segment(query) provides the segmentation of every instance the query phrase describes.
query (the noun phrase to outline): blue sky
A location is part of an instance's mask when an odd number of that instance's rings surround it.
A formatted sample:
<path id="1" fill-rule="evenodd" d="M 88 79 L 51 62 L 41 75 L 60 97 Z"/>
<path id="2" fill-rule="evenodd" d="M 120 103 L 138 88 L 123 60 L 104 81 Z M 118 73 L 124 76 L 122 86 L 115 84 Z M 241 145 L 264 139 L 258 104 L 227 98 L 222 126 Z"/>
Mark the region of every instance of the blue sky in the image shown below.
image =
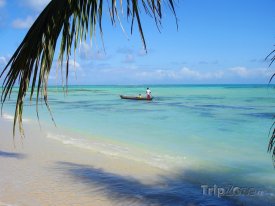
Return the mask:
<path id="1" fill-rule="evenodd" d="M 121 16 L 127 33 L 123 33 L 119 25 L 112 27 L 109 18 L 104 18 L 103 22 L 105 53 L 99 36 L 92 42 L 83 42 L 76 54 L 75 63 L 72 56 L 69 84 L 191 84 L 203 84 L 208 83 L 212 84 L 227 83 L 267 83 L 275 66 L 268 68 L 268 62 L 264 60 L 268 53 L 274 49 L 275 38 L 275 0 L 178 0 L 176 7 L 179 26 L 177 31 L 174 17 L 166 6 L 160 33 L 154 24 L 153 19 L 145 15 L 143 10 L 142 21 L 148 50 L 146 54 L 136 26 L 132 36 L 125 16 Z M 40 12 L 50 0 L 0 0 L 0 66 L 1 70 L 22 40 L 28 29 Z M 49 80 L 51 84 L 60 84 L 62 77 L 56 75 L 56 59 Z M 109 16 L 106 9 L 102 15 Z"/>

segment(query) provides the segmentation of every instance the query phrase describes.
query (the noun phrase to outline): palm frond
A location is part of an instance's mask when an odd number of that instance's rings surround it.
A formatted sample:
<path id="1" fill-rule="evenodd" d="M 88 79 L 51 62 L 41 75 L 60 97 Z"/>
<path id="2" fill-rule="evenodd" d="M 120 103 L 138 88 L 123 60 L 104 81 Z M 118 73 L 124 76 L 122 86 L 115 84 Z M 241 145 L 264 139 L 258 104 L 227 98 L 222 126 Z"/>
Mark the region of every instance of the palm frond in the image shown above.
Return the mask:
<path id="1" fill-rule="evenodd" d="M 15 127 L 18 122 L 20 133 L 23 134 L 22 119 L 24 104 L 24 99 L 29 91 L 30 101 L 36 91 L 36 110 L 38 119 L 38 103 L 42 98 L 49 111 L 51 111 L 48 102 L 48 96 L 47 91 L 49 74 L 52 67 L 53 60 L 59 36 L 61 36 L 60 50 L 58 59 L 62 70 L 62 65 L 65 57 L 66 71 L 66 85 L 68 84 L 69 64 L 72 48 L 75 51 L 81 41 L 86 40 L 87 36 L 90 30 L 90 40 L 94 36 L 97 25 L 102 36 L 103 33 L 102 24 L 103 6 L 104 0 L 52 0 L 41 13 L 29 30 L 22 42 L 17 49 L 2 72 L 0 78 L 4 77 L 3 88 L 1 98 L 2 105 L 10 97 L 17 80 L 19 81 L 19 88 L 15 110 L 13 128 L 13 134 L 15 134 Z M 163 1 L 159 0 L 128 0 L 124 1 L 120 0 L 120 11 L 123 12 L 123 4 L 127 9 L 127 18 L 131 18 L 131 31 L 133 30 L 134 20 L 136 20 L 141 39 L 146 51 L 146 44 L 141 21 L 140 10 L 140 3 L 147 14 L 153 16 L 157 26 L 162 18 L 162 7 Z M 109 6 L 110 16 L 113 25 L 119 19 L 117 1 L 111 0 L 111 5 Z M 174 0 L 165 0 L 172 12 L 175 16 Z"/>
<path id="2" fill-rule="evenodd" d="M 268 136 L 270 136 L 270 139 L 268 145 L 268 150 L 266 150 L 270 153 L 272 153 L 272 159 L 274 168 L 275 166 L 275 122 L 273 122 L 272 127 L 271 125 L 270 131 Z M 275 59 L 275 50 L 274 50 L 270 52 L 265 59 L 266 60 L 268 60 L 271 56 L 269 67 L 274 63 Z M 275 73 L 273 73 L 269 80 L 269 84 L 270 84 L 275 76 Z M 271 134 L 272 129 L 273 131 Z"/>
<path id="3" fill-rule="evenodd" d="M 273 128 L 273 132 L 271 134 L 268 146 L 268 152 L 271 152 L 272 153 L 272 157 L 274 168 L 275 166 L 275 130 L 274 126 L 275 122 L 274 122 L 270 130 L 271 132 Z"/>

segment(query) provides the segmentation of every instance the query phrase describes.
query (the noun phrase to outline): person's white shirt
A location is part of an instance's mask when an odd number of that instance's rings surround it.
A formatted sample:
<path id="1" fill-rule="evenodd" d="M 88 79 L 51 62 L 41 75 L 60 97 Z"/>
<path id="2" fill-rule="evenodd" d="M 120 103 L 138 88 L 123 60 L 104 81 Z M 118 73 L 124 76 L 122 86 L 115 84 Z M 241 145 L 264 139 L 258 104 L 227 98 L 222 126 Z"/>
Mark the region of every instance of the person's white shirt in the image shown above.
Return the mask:
<path id="1" fill-rule="evenodd" d="M 146 92 L 147 95 L 151 96 L 151 92 L 150 89 L 147 89 Z"/>

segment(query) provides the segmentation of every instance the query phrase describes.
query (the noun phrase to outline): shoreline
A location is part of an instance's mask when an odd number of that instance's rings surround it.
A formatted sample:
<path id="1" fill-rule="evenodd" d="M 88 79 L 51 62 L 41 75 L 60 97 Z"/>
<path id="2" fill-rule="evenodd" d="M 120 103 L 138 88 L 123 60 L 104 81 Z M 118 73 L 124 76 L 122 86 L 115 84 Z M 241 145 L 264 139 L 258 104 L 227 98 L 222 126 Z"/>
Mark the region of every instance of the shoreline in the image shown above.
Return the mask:
<path id="1" fill-rule="evenodd" d="M 148 184 L 152 184 L 156 181 L 158 176 L 164 175 L 164 171 L 139 162 L 130 161 L 126 159 L 107 156 L 101 153 L 75 147 L 71 145 L 65 145 L 60 142 L 45 137 L 45 133 L 40 131 L 39 127 L 31 126 L 30 122 L 24 123 L 25 138 L 21 140 L 17 130 L 15 141 L 16 148 L 13 144 L 12 133 L 12 122 L 0 118 L 0 128 L 1 132 L 0 155 L 0 164 L 6 166 L 0 170 L 0 205 L 14 205 L 18 206 L 25 205 L 31 206 L 44 205 L 90 205 L 91 201 L 95 205 L 112 205 L 112 201 L 99 190 L 97 191 L 98 186 L 94 183 L 84 184 L 82 185 L 78 183 L 76 188 L 74 175 L 70 172 L 75 169 L 81 171 L 86 169 L 92 173 L 99 175 L 100 173 L 112 176 L 124 177 Z M 91 188 L 96 190 L 93 196 L 87 195 L 80 195 L 80 198 L 75 195 L 81 191 L 85 193 L 86 189 L 91 190 Z"/>

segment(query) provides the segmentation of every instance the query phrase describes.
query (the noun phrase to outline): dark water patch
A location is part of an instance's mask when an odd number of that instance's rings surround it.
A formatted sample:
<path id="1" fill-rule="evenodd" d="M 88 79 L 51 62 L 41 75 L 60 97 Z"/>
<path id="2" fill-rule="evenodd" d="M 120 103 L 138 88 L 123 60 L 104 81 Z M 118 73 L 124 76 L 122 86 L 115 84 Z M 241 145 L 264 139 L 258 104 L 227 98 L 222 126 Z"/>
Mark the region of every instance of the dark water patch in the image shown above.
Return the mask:
<path id="1" fill-rule="evenodd" d="M 260 102 L 258 101 L 263 102 L 273 102 L 275 99 L 275 97 L 272 96 L 268 97 L 264 97 L 260 96 L 258 97 L 248 98 L 243 101 L 248 102 Z"/>
<path id="2" fill-rule="evenodd" d="M 275 113 L 250 113 L 246 114 L 241 114 L 243 115 L 257 118 L 270 119 L 274 119 L 275 117 Z"/>
<path id="3" fill-rule="evenodd" d="M 51 95 L 48 99 L 48 101 L 59 101 L 60 98 L 51 97 Z M 36 101 L 36 99 L 33 100 Z"/>
<path id="4" fill-rule="evenodd" d="M 84 107 L 87 106 L 111 106 L 109 107 L 120 105 L 119 102 L 113 101 L 110 100 L 109 102 L 108 100 L 104 101 L 105 102 L 94 100 L 96 101 L 90 100 L 83 100 L 79 101 L 54 101 L 49 103 L 56 104 L 58 107 L 58 104 L 61 104 L 63 106 L 69 105 L 81 107 L 84 106 Z"/>
<path id="5" fill-rule="evenodd" d="M 179 108 L 194 109 L 200 109 L 200 108 L 192 106 L 194 105 L 189 105 L 185 103 L 181 102 L 168 102 L 170 103 L 161 104 L 163 105 L 171 107 Z"/>
<path id="6" fill-rule="evenodd" d="M 82 100 L 78 101 L 71 101 L 67 103 L 78 105 L 85 104 L 83 105 L 92 104 L 98 104 L 98 101 L 85 100 Z"/>
<path id="7" fill-rule="evenodd" d="M 151 116 L 150 119 L 157 120 L 167 120 L 171 118 L 171 116 L 167 116 L 163 115 L 164 116 Z"/>
<path id="8" fill-rule="evenodd" d="M 206 107 L 200 107 L 196 105 L 192 106 L 185 104 L 181 102 L 169 102 L 171 103 L 166 103 L 165 106 L 166 106 L 172 107 L 180 109 L 185 109 L 187 111 L 194 112 L 198 114 L 203 117 L 209 117 L 213 118 L 215 117 L 214 110 L 215 112 L 215 107 L 210 107 L 206 109 L 204 108 Z"/>
<path id="9" fill-rule="evenodd" d="M 220 97 L 205 95 L 201 96 L 203 95 L 190 95 L 188 96 L 182 95 L 180 96 L 176 96 L 170 97 L 172 96 L 160 97 L 154 97 L 154 100 L 157 101 L 179 101 L 183 102 L 190 101 L 199 100 L 197 101 L 202 100 L 223 100 L 226 98 L 224 97 Z"/>
<path id="10" fill-rule="evenodd" d="M 72 110 L 79 111 L 79 110 L 88 112 L 91 111 L 108 111 L 112 110 L 112 107 L 107 107 L 103 105 L 98 106 L 96 105 L 86 104 L 88 105 L 79 105 L 69 104 L 71 105 L 62 106 L 61 110 L 69 110 L 67 109 Z"/>
<path id="11" fill-rule="evenodd" d="M 217 116 L 213 113 L 211 112 L 207 112 L 205 111 L 203 112 L 199 112 L 199 115 L 203 117 L 215 118 Z"/>
<path id="12" fill-rule="evenodd" d="M 225 132 L 230 132 L 234 130 L 228 128 L 222 127 L 220 127 L 216 128 L 220 131 Z"/>
<path id="13" fill-rule="evenodd" d="M 152 100 L 157 101 L 155 100 L 160 101 L 168 101 L 173 100 L 171 101 L 178 100 L 182 100 L 186 98 L 185 96 L 171 96 L 173 97 L 169 96 L 164 96 L 166 97 L 162 96 L 154 96 L 154 99 Z"/>
<path id="14" fill-rule="evenodd" d="M 268 86 L 266 85 L 248 85 L 242 84 L 244 85 L 224 85 L 223 88 L 226 89 L 240 89 L 245 88 L 243 89 L 247 88 L 245 89 L 260 88 L 268 88 Z"/>
<path id="15" fill-rule="evenodd" d="M 134 108 L 116 108 L 114 111 L 121 113 L 125 113 L 129 115 L 135 115 L 139 113 L 149 113 L 162 112 L 162 110 L 152 109 L 154 110 L 150 109 Z"/>
<path id="16" fill-rule="evenodd" d="M 7 100 L 3 105 L 3 106 L 8 105 L 15 105 L 16 103 L 16 101 L 11 100 Z"/>
<path id="17" fill-rule="evenodd" d="M 84 92 L 99 93 L 109 93 L 105 90 L 93 89 L 74 89 L 69 91 L 78 92 Z"/>
<path id="18" fill-rule="evenodd" d="M 222 117 L 218 118 L 217 117 L 217 121 L 219 121 L 223 123 L 224 125 L 231 126 L 241 126 L 245 123 L 247 123 L 251 120 L 247 119 L 230 118 L 226 119 Z"/>
<path id="19" fill-rule="evenodd" d="M 0 151 L 0 157 L 5 158 L 11 158 L 18 159 L 22 159 L 26 158 L 26 155 L 25 154 L 17 153 L 10 152 Z"/>
<path id="20" fill-rule="evenodd" d="M 70 95 L 70 93 L 86 92 L 89 93 L 108 93 L 108 91 L 106 90 L 94 89 L 90 89 L 78 88 L 80 89 L 73 88 L 75 89 L 69 88 L 67 94 L 68 95 Z M 49 91 L 49 93 L 60 93 L 62 94 L 66 93 L 66 89 L 64 89 L 64 90 L 60 88 L 56 89 L 51 88 Z"/>
<path id="21" fill-rule="evenodd" d="M 186 99 L 193 100 L 206 100 L 204 99 L 209 100 L 222 100 L 226 98 L 224 97 L 211 96 L 207 95 L 190 95 L 192 96 L 187 96 Z"/>
<path id="22" fill-rule="evenodd" d="M 56 107 L 56 109 L 65 110 L 83 111 L 88 112 L 93 112 L 98 111 L 103 112 L 101 111 L 110 112 L 125 113 L 132 114 L 150 112 L 162 112 L 163 110 L 158 109 L 154 108 L 150 109 L 152 108 L 139 107 L 138 105 L 130 105 L 132 106 L 127 105 L 126 107 L 121 106 L 121 104 L 117 103 L 109 104 L 108 102 L 107 104 L 89 103 L 85 102 L 87 103 L 77 103 L 63 104 L 61 108 Z"/>
<path id="23" fill-rule="evenodd" d="M 205 104 L 201 105 L 195 105 L 196 107 L 209 108 L 214 108 L 223 109 L 227 109 L 242 110 L 251 110 L 255 109 L 254 107 L 238 106 L 223 105 L 209 104 Z"/>
<path id="24" fill-rule="evenodd" d="M 168 102 L 170 103 L 166 103 L 165 105 L 173 107 L 185 107 L 185 105 L 181 102 Z"/>
<path id="25" fill-rule="evenodd" d="M 245 99 L 244 102 L 248 102 L 249 103 L 254 102 L 258 102 L 259 101 L 258 97 L 256 100 L 256 98 L 252 98 L 250 99 Z"/>
<path id="26" fill-rule="evenodd" d="M 165 104 L 171 102 L 180 102 L 184 103 L 187 102 L 191 102 L 197 99 L 194 98 L 194 99 L 183 96 L 179 96 L 177 97 L 154 97 L 153 101 L 151 102 L 156 102 Z"/>
<path id="27" fill-rule="evenodd" d="M 49 100 L 49 102 L 48 100 L 49 104 L 63 104 L 61 105 L 66 104 L 68 103 L 68 101 L 56 100 L 55 100 Z"/>

